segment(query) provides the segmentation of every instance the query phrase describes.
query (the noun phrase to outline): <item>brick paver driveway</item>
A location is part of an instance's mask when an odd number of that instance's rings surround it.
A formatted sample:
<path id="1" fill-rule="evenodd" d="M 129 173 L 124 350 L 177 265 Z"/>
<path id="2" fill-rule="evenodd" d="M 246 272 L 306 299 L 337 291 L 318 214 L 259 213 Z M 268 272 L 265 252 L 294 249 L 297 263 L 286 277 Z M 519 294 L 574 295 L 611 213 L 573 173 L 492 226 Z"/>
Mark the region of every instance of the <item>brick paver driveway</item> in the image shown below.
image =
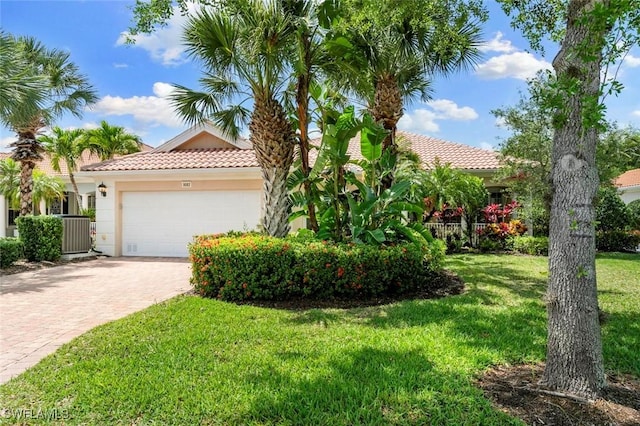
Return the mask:
<path id="1" fill-rule="evenodd" d="M 186 259 L 134 258 L 104 258 L 0 277 L 0 384 L 5 382 L 32 366 L 66 342 L 96 326 L 125 316 L 189 290 L 190 265 Z"/>

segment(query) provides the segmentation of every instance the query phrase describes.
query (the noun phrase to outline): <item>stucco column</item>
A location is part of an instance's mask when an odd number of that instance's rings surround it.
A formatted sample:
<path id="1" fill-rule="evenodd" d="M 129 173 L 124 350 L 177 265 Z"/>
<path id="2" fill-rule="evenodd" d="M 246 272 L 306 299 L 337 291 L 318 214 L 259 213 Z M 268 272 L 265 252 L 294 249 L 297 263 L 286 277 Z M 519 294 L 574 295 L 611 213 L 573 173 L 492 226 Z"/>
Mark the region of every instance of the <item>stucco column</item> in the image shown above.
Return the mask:
<path id="1" fill-rule="evenodd" d="M 89 206 L 89 194 L 87 193 L 83 194 L 81 194 L 82 208 L 83 210 L 87 210 Z"/>
<path id="2" fill-rule="evenodd" d="M 6 237 L 7 219 L 7 204 L 5 198 L 2 196 L 0 196 L 0 237 Z"/>
<path id="3" fill-rule="evenodd" d="M 47 209 L 46 202 L 45 200 L 41 200 L 39 204 L 39 213 L 42 215 L 46 215 L 47 213 Z"/>

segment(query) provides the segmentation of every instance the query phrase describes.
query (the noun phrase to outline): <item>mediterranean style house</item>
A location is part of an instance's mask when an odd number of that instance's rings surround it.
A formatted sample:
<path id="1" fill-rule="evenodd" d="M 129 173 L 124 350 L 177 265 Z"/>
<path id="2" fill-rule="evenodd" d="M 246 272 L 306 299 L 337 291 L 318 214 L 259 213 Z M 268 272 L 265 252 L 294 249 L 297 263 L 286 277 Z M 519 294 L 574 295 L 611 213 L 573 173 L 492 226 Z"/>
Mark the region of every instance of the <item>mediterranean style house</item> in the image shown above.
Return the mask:
<path id="1" fill-rule="evenodd" d="M 249 141 L 241 138 L 231 139 L 210 123 L 190 128 L 155 149 L 146 145 L 141 152 L 101 162 L 97 158 L 86 153 L 79 162 L 79 171 L 75 173 L 82 201 L 78 206 L 69 181 L 68 171 L 63 167 L 59 173 L 52 170 L 49 157 L 45 156 L 37 167 L 47 173 L 61 177 L 66 184 L 67 190 L 62 201 L 49 207 L 48 214 L 79 214 L 81 209 L 96 208 L 96 249 L 109 256 L 187 256 L 187 245 L 194 235 L 224 232 L 231 230 L 252 230 L 258 226 L 262 204 L 262 181 L 260 169 Z M 482 178 L 491 195 L 487 203 L 501 202 L 506 185 L 493 179 L 499 167 L 499 155 L 494 152 L 425 136 L 400 131 L 397 136 L 418 155 L 425 168 L 431 167 L 436 160 Z M 0 196 L 0 236 L 13 236 L 15 213 Z M 359 141 L 357 136 L 351 141 L 349 152 L 354 159 L 360 158 Z M 304 226 L 301 222 L 292 224 L 294 228 Z M 0 153 L 0 159 L 11 154 Z"/>

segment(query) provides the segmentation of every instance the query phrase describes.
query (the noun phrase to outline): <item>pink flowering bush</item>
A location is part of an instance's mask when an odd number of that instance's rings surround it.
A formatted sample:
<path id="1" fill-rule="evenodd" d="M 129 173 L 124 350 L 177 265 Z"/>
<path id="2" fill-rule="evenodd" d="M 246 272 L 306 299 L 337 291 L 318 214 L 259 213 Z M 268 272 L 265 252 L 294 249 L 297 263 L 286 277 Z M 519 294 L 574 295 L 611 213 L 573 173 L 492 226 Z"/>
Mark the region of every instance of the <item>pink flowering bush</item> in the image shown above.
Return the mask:
<path id="1" fill-rule="evenodd" d="M 491 204 L 482 209 L 483 215 L 487 224 L 484 228 L 480 228 L 476 231 L 480 237 L 480 245 L 481 249 L 488 250 L 505 249 L 508 239 L 522 235 L 527 231 L 527 227 L 519 220 L 511 218 L 513 214 L 521 205 L 514 200 L 503 206 L 499 204 Z"/>

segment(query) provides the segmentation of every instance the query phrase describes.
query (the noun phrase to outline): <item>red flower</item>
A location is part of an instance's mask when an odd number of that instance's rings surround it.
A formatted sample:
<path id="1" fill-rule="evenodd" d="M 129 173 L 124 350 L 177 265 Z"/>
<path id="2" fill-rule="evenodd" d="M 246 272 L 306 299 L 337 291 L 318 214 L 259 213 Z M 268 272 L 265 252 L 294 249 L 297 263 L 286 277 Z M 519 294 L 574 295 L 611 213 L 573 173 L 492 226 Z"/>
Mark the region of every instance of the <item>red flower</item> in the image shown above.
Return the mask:
<path id="1" fill-rule="evenodd" d="M 337 271 L 337 275 L 339 279 L 340 278 L 344 275 L 345 270 L 343 269 L 345 268 L 339 267 Z"/>

